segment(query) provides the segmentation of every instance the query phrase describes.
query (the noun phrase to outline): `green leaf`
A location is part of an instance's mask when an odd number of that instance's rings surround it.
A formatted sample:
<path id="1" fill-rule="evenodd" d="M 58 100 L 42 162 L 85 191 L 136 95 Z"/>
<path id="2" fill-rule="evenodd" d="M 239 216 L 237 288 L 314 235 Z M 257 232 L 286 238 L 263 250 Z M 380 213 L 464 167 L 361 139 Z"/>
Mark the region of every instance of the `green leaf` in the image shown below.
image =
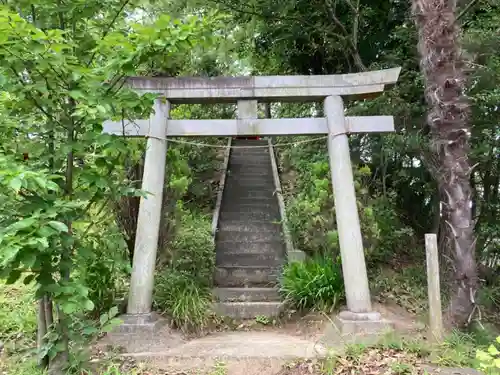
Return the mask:
<path id="1" fill-rule="evenodd" d="M 493 363 L 495 367 L 500 368 L 500 358 L 496 358 L 495 360 L 494 358 L 494 363 Z"/>
<path id="2" fill-rule="evenodd" d="M 115 318 L 113 317 L 117 316 L 119 311 L 117 306 L 113 306 L 109 311 L 108 314 L 110 318 Z"/>
<path id="3" fill-rule="evenodd" d="M 9 187 L 17 193 L 21 189 L 22 185 L 22 182 L 20 178 L 16 177 L 17 178 L 12 179 L 9 184 Z"/>
<path id="4" fill-rule="evenodd" d="M 21 277 L 22 273 L 22 271 L 20 270 L 12 270 L 9 275 L 6 281 L 6 284 L 13 284 Z"/>
<path id="5" fill-rule="evenodd" d="M 106 313 L 105 313 L 101 315 L 99 321 L 100 319 L 100 322 L 101 326 L 105 325 L 109 320 L 109 315 Z"/>
<path id="6" fill-rule="evenodd" d="M 61 307 L 64 313 L 69 315 L 74 313 L 78 311 L 79 310 L 79 306 L 75 303 L 71 302 L 66 302 L 62 304 Z"/>
<path id="7" fill-rule="evenodd" d="M 23 282 L 25 285 L 29 285 L 35 278 L 36 276 L 35 274 L 32 274 L 28 275 L 28 276 L 24 278 Z"/>
<path id="8" fill-rule="evenodd" d="M 6 229 L 11 230 L 17 232 L 28 228 L 32 226 L 36 221 L 37 220 L 33 217 L 30 217 L 23 219 L 14 223 Z"/>
<path id="9" fill-rule="evenodd" d="M 107 162 L 105 158 L 104 157 L 100 157 L 95 160 L 95 162 L 96 166 L 101 167 L 105 167 L 107 164 Z"/>
<path id="10" fill-rule="evenodd" d="M 98 329 L 92 326 L 86 326 L 82 331 L 84 335 L 93 335 L 98 333 L 99 332 Z"/>
<path id="11" fill-rule="evenodd" d="M 486 352 L 482 350 L 477 350 L 476 354 L 476 358 L 480 360 L 481 361 L 487 362 L 491 361 L 492 357 Z"/>
<path id="12" fill-rule="evenodd" d="M 34 179 L 37 184 L 40 188 L 45 189 L 46 187 L 46 180 L 45 180 L 40 177 L 36 176 Z"/>
<path id="13" fill-rule="evenodd" d="M 32 251 L 34 250 L 25 250 L 22 258 L 22 262 L 26 268 L 32 268 L 36 261 L 36 252 Z"/>
<path id="14" fill-rule="evenodd" d="M 93 302 L 90 300 L 86 300 L 83 305 L 86 310 L 88 311 L 92 311 L 94 308 L 95 307 Z"/>
<path id="15" fill-rule="evenodd" d="M 116 327 L 123 323 L 124 322 L 120 319 L 116 318 L 112 319 L 106 324 L 106 325 L 101 328 L 103 332 L 110 332 Z"/>
<path id="16" fill-rule="evenodd" d="M 490 345 L 488 349 L 488 353 L 491 355 L 495 356 L 499 354 L 500 354 L 500 353 L 497 348 L 493 345 Z"/>
<path id="17" fill-rule="evenodd" d="M 59 221 L 49 221 L 48 224 L 51 227 L 56 230 L 60 232 L 66 232 L 66 234 L 69 230 L 69 229 L 66 224 L 63 223 Z"/>

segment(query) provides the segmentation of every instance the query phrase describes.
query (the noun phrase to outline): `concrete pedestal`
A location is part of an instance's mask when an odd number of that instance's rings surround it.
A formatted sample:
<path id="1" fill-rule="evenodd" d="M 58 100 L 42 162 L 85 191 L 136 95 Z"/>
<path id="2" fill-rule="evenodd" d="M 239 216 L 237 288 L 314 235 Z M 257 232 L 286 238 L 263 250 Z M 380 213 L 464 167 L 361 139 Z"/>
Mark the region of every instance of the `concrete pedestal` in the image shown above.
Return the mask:
<path id="1" fill-rule="evenodd" d="M 126 314 L 119 317 L 123 322 L 120 326 L 116 327 L 113 331 L 113 333 L 118 334 L 134 334 L 155 333 L 167 323 L 166 320 L 156 313 L 151 311 L 150 313 L 138 314 Z"/>
<path id="2" fill-rule="evenodd" d="M 332 347 L 336 346 L 341 342 L 344 344 L 361 343 L 368 344 L 376 343 L 383 335 L 389 333 L 394 330 L 394 324 L 390 321 L 383 318 L 380 313 L 376 312 L 360 313 L 355 313 L 348 311 L 343 311 L 331 319 L 333 320 L 326 330 L 320 342 L 327 347 Z"/>
<path id="3" fill-rule="evenodd" d="M 387 320 L 383 319 L 379 312 L 355 313 L 348 311 L 342 311 L 335 318 L 336 324 L 342 336 L 348 335 L 383 334 L 394 329 L 394 324 Z"/>

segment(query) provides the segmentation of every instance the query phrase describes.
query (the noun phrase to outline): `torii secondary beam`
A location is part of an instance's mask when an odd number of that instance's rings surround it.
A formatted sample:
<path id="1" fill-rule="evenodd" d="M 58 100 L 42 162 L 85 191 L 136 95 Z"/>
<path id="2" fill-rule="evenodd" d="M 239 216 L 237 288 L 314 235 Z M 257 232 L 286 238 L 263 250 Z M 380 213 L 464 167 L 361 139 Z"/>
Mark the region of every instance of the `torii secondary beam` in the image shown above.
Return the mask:
<path id="1" fill-rule="evenodd" d="M 135 137 L 147 136 L 155 128 L 166 128 L 165 137 L 206 136 L 248 136 L 252 135 L 265 136 L 298 135 L 327 135 L 329 131 L 326 118 L 298 118 L 276 119 L 248 119 L 226 120 L 217 119 L 211 120 L 172 120 L 153 116 L 147 120 L 106 121 L 103 125 L 103 133 Z M 394 122 L 392 116 L 366 116 L 362 117 L 346 117 L 345 130 L 348 133 L 389 132 L 394 131 Z"/>

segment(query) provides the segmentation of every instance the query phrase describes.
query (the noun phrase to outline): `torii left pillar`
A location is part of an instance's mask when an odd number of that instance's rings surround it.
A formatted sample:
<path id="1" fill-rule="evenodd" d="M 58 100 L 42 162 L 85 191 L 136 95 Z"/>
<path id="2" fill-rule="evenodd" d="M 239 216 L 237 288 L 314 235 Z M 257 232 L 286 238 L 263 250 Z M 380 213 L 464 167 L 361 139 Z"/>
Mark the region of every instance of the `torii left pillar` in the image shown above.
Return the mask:
<path id="1" fill-rule="evenodd" d="M 156 259 L 162 209 L 162 203 L 166 163 L 167 143 L 166 136 L 170 105 L 168 101 L 162 103 L 163 99 L 156 99 L 154 107 L 155 113 L 150 120 L 142 183 L 142 189 L 148 195 L 141 197 L 140 202 L 134 251 L 132 272 L 130 286 L 127 309 L 127 314 L 121 317 L 124 323 L 118 328 L 122 332 L 154 331 L 164 322 L 152 310 L 152 300 Z"/>

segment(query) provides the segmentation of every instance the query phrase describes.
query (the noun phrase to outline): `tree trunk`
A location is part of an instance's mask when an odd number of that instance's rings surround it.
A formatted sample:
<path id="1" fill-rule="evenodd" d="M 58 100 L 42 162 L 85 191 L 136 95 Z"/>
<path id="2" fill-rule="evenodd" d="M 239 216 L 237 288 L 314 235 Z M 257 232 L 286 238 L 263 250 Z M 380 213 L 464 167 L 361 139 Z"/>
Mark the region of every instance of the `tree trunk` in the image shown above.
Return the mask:
<path id="1" fill-rule="evenodd" d="M 434 175 L 444 196 L 442 219 L 449 228 L 455 275 L 454 293 L 445 318 L 447 324 L 460 327 L 468 324 L 475 309 L 475 297 L 478 285 L 477 270 L 475 258 L 475 242 L 473 230 L 474 225 L 472 217 L 472 191 L 469 178 L 471 169 L 468 157 L 470 132 L 468 123 L 469 105 L 464 95 L 465 75 L 458 40 L 458 26 L 456 22 L 456 0 L 413 0 L 413 9 L 419 36 L 419 51 L 421 59 L 421 68 L 425 81 L 425 96 L 430 108 L 427 121 L 431 131 L 431 143 L 439 161 L 439 168 Z"/>
<path id="2" fill-rule="evenodd" d="M 43 347 L 44 343 L 45 336 L 47 332 L 48 327 L 47 326 L 45 302 L 45 297 L 41 297 L 38 302 L 38 310 L 37 333 L 37 351 L 40 353 Z M 48 364 L 48 357 L 47 356 L 38 359 L 38 365 L 43 369 L 47 368 Z"/>

